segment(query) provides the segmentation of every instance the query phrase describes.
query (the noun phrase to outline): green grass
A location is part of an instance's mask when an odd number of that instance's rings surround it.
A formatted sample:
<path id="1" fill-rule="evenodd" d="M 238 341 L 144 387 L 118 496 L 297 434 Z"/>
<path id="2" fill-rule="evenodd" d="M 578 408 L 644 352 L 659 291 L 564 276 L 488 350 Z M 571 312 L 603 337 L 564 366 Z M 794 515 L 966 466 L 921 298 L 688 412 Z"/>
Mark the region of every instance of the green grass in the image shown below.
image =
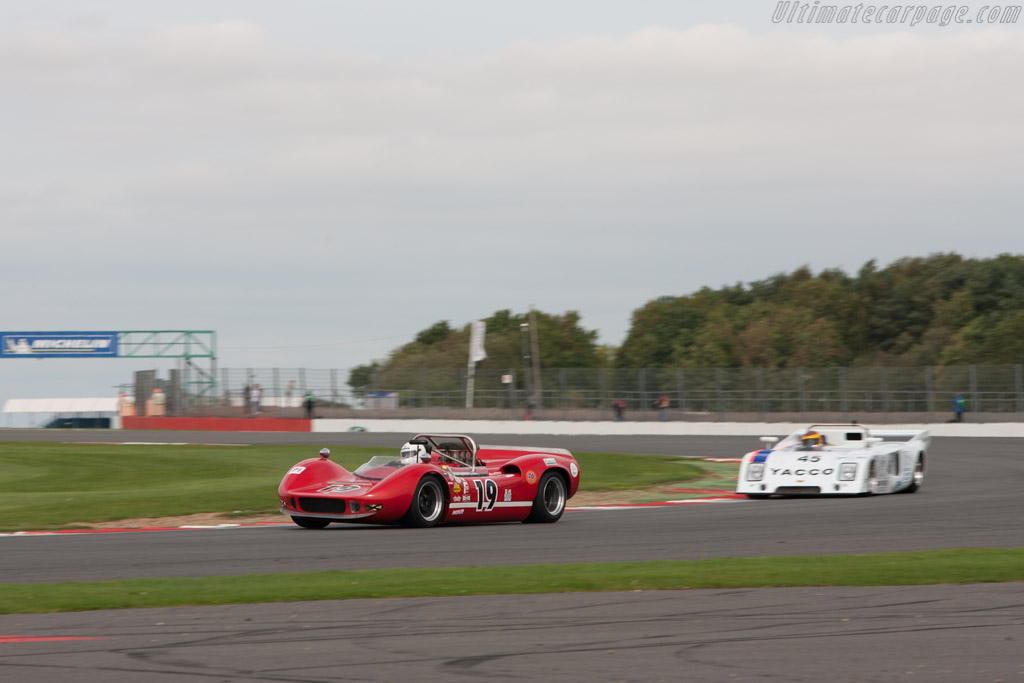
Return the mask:
<path id="1" fill-rule="evenodd" d="M 101 522 L 134 518 L 177 516 L 207 512 L 268 511 L 277 509 L 276 489 L 282 476 L 294 463 L 319 453 L 316 446 L 210 446 L 2 443 L 0 447 L 0 530 L 11 531 L 73 527 L 75 523 Z M 669 457 L 595 453 L 578 454 L 584 490 L 637 489 L 664 482 L 687 480 L 703 476 L 701 469 Z M 332 459 L 348 469 L 354 468 L 374 455 L 394 453 L 397 449 L 341 446 L 331 446 Z"/>
<path id="2" fill-rule="evenodd" d="M 688 482 L 702 478 L 705 474 L 702 466 L 670 456 L 634 455 L 615 453 L 585 453 L 573 453 L 580 465 L 581 473 L 581 490 L 590 491 L 634 490 L 669 482 Z M 739 465 L 733 467 L 734 477 Z"/>
<path id="3" fill-rule="evenodd" d="M 1024 549 L 981 548 L 866 555 L 738 558 L 704 560 L 426 569 L 399 569 L 132 580 L 38 584 L 0 584 L 0 614 L 71 611 L 103 609 L 232 604 L 336 599 L 505 594 L 536 594 L 570 592 L 802 586 L 882 586 L 1024 581 Z"/>
<path id="4" fill-rule="evenodd" d="M 277 507 L 276 488 L 283 474 L 298 460 L 315 455 L 319 449 L 306 446 L 168 446 L 0 443 L 0 528 L 7 530 L 52 528 L 80 522 L 97 522 L 129 518 L 173 516 L 204 512 L 267 509 Z M 332 448 L 332 457 L 345 466 L 354 466 L 375 454 L 378 449 Z"/>

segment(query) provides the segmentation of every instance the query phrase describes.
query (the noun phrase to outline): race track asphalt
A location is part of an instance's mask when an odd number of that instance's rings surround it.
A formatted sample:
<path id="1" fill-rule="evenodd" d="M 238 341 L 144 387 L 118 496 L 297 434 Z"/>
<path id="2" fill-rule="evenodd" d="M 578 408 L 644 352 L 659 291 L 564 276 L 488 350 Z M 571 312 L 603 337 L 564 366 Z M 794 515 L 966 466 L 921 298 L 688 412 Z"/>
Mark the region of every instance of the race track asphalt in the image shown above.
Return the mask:
<path id="1" fill-rule="evenodd" d="M 94 635 L 110 640 L 0 644 L 0 679 L 9 680 L 258 680 L 479 680 L 501 678 L 578 680 L 967 681 L 1024 680 L 1024 583 L 974 586 L 686 591 L 540 596 L 507 596 L 335 602 L 0 617 L 0 634 Z M 319 532 L 290 526 L 98 535 L 0 537 L 0 582 L 25 582 L 397 567 L 430 567 L 871 552 L 967 547 L 1020 547 L 1024 541 L 1024 507 L 1018 485 L 1024 478 L 1023 440 L 946 438 L 933 441 L 926 484 L 917 494 L 841 499 L 786 499 L 629 510 L 569 510 L 558 524 L 474 526 L 416 530 L 334 525 Z M 757 446 L 756 439 L 724 437 L 482 437 L 479 442 L 560 446 L 579 451 L 618 451 L 733 458 Z M 59 433 L 61 440 L 228 442 L 399 445 L 407 435 L 355 434 Z"/>
<path id="2" fill-rule="evenodd" d="M 6 681 L 137 683 L 180 683 L 186 681 L 395 681 L 612 681 L 714 683 L 737 681 L 992 683 L 1019 681 L 1024 670 L 1021 621 L 1024 584 L 992 584 L 963 586 L 670 591 L 338 601 L 0 617 L 2 632 L 34 636 L 82 636 L 104 638 L 90 641 L 0 643 L 0 676 Z"/>

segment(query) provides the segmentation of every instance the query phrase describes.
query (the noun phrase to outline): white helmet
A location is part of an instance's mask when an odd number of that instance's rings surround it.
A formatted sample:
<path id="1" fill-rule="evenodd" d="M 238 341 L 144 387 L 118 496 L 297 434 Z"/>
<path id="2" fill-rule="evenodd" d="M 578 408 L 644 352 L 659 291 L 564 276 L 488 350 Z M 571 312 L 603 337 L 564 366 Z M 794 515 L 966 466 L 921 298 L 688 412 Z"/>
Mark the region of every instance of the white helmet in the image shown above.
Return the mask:
<path id="1" fill-rule="evenodd" d="M 400 458 L 402 464 L 413 464 L 419 462 L 421 458 L 425 460 L 427 456 L 427 450 L 422 444 L 406 443 L 401 447 Z"/>

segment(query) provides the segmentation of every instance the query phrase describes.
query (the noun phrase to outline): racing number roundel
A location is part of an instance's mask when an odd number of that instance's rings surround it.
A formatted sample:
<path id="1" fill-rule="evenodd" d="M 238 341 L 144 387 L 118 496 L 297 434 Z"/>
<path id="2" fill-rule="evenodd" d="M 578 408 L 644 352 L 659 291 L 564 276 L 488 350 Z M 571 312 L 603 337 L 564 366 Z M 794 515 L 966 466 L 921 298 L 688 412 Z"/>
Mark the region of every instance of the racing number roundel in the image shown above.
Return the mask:
<path id="1" fill-rule="evenodd" d="M 536 473 L 532 470 L 528 470 L 526 474 L 526 479 L 529 484 L 534 484 L 536 481 Z"/>

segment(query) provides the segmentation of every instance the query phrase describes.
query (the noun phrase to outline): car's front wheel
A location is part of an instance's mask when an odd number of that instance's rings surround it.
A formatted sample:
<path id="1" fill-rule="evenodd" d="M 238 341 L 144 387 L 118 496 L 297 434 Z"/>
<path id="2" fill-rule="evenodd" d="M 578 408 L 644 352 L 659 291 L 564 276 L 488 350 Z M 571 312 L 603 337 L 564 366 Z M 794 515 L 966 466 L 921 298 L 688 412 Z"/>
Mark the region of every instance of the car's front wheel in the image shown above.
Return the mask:
<path id="1" fill-rule="evenodd" d="M 565 481 L 557 472 L 548 471 L 541 478 L 531 512 L 526 522 L 537 523 L 552 523 L 558 521 L 564 512 L 567 496 Z"/>
<path id="2" fill-rule="evenodd" d="M 770 494 L 764 493 L 749 493 L 745 494 L 747 498 L 755 500 L 768 499 L 770 496 Z"/>
<path id="3" fill-rule="evenodd" d="M 403 525 L 411 527 L 426 528 L 436 526 L 442 518 L 445 506 L 445 500 L 441 485 L 434 476 L 426 476 L 420 480 L 414 492 L 410 507 L 402 521 Z"/>
<path id="4" fill-rule="evenodd" d="M 295 524 L 303 528 L 310 529 L 321 529 L 325 528 L 330 524 L 330 520 L 326 519 L 305 517 L 293 516 L 291 518 Z"/>

